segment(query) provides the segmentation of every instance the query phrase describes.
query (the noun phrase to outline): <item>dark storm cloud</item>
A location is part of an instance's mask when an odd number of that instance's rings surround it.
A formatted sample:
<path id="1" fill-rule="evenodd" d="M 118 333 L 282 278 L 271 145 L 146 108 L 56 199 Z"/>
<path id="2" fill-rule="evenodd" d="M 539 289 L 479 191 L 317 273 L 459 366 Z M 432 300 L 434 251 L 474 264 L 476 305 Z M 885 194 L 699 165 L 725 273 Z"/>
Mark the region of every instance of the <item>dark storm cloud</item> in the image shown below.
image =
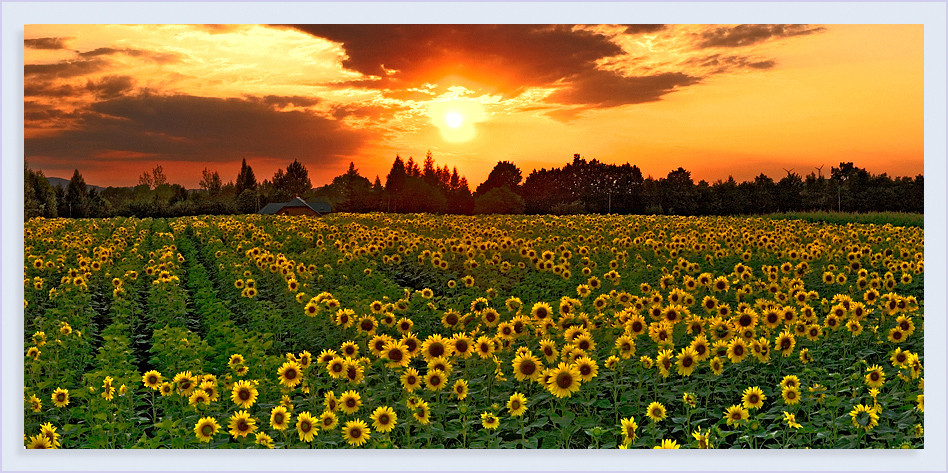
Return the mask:
<path id="1" fill-rule="evenodd" d="M 65 48 L 65 42 L 72 38 L 58 37 L 45 37 L 43 38 L 33 38 L 24 40 L 24 47 L 34 49 L 46 49 L 50 50 L 63 49 Z"/>
<path id="2" fill-rule="evenodd" d="M 664 95 L 671 92 L 676 88 L 695 84 L 699 82 L 700 78 L 681 73 L 663 73 L 650 76 L 624 77 L 609 71 L 598 71 L 594 72 L 575 76 L 567 82 L 569 87 L 556 92 L 550 97 L 551 101 L 564 104 L 582 104 L 590 106 L 609 107 L 657 101 Z"/>
<path id="3" fill-rule="evenodd" d="M 97 81 L 89 80 L 86 85 L 86 89 L 94 93 L 97 97 L 104 98 L 113 98 L 128 92 L 134 87 L 135 81 L 129 76 L 119 76 L 109 75 Z"/>
<path id="4" fill-rule="evenodd" d="M 179 55 L 172 53 L 163 53 L 127 48 L 115 48 L 103 47 L 92 50 L 83 52 L 78 52 L 79 56 L 85 58 L 91 57 L 108 56 L 118 54 L 123 54 L 134 57 L 141 57 L 155 62 L 160 64 L 164 64 L 176 62 L 180 59 Z"/>
<path id="5" fill-rule="evenodd" d="M 309 107 L 319 104 L 320 100 L 314 97 L 292 96 L 283 96 L 270 95 L 262 97 L 246 97 L 246 100 L 253 101 L 280 108 L 284 108 L 290 106 L 305 107 Z"/>
<path id="6" fill-rule="evenodd" d="M 96 58 L 92 59 L 70 60 L 52 64 L 28 64 L 24 66 L 24 72 L 25 76 L 55 77 L 63 78 L 79 76 L 99 71 L 107 66 L 108 62 L 102 59 Z"/>
<path id="7" fill-rule="evenodd" d="M 622 49 L 604 36 L 584 31 L 572 32 L 570 26 L 560 25 L 295 25 L 297 29 L 319 37 L 342 43 L 348 57 L 343 63 L 345 67 L 383 79 L 376 85 L 381 88 L 396 84 L 399 88 L 416 86 L 445 76 L 456 75 L 497 88 L 501 93 L 514 94 L 529 86 L 549 84 L 582 70 L 593 70 L 597 59 L 622 54 Z M 391 75 L 386 74 L 385 69 L 399 71 Z"/>
<path id="8" fill-rule="evenodd" d="M 72 86 L 67 84 L 63 85 L 55 85 L 49 82 L 31 81 L 24 84 L 24 97 L 36 97 L 41 96 L 55 98 L 62 98 L 76 95 L 78 91 Z"/>
<path id="9" fill-rule="evenodd" d="M 711 73 L 720 73 L 731 72 L 740 69 L 768 69 L 775 66 L 776 62 L 772 60 L 768 60 L 756 59 L 745 56 L 717 54 L 713 54 L 709 56 L 694 58 L 685 62 L 685 64 L 711 69 Z"/>
<path id="10" fill-rule="evenodd" d="M 665 25 L 661 24 L 636 24 L 632 25 L 626 25 L 625 34 L 635 34 L 650 33 L 659 31 L 665 28 Z"/>
<path id="11" fill-rule="evenodd" d="M 167 160 L 198 162 L 254 157 L 292 158 L 303 156 L 318 166 L 336 164 L 343 156 L 356 150 L 365 137 L 362 133 L 345 128 L 340 122 L 299 111 L 278 112 L 262 100 L 208 98 L 184 95 L 165 96 L 142 94 L 111 99 L 92 104 L 90 112 L 77 119 L 72 128 L 57 135 L 25 139 L 26 156 L 42 156 L 63 161 L 90 162 L 99 151 L 108 150 L 145 154 Z"/>
<path id="12" fill-rule="evenodd" d="M 746 46 L 766 41 L 775 38 L 807 35 L 823 31 L 823 27 L 818 26 L 794 24 L 785 25 L 781 24 L 746 24 L 734 26 L 718 27 L 699 34 L 699 41 L 697 46 L 701 48 L 714 47 L 737 47 Z"/>

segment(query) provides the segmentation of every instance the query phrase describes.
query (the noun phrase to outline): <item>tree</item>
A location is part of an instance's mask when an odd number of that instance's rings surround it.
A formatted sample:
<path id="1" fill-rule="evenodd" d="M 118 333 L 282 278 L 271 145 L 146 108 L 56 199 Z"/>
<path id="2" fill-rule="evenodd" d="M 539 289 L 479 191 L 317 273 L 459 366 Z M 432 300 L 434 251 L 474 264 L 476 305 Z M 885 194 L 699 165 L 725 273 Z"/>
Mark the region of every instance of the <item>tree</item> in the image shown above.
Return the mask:
<path id="1" fill-rule="evenodd" d="M 257 186 L 258 185 L 252 168 L 246 163 L 246 159 L 242 159 L 241 169 L 237 177 L 235 184 L 235 192 L 238 197 L 246 190 L 256 190 Z"/>
<path id="2" fill-rule="evenodd" d="M 206 168 L 202 172 L 202 179 L 199 184 L 201 188 L 207 192 L 211 196 L 216 196 L 220 194 L 222 189 L 221 177 L 217 171 L 211 171 Z"/>
<path id="3" fill-rule="evenodd" d="M 139 178 L 139 185 L 147 185 L 150 189 L 154 189 L 163 184 L 167 184 L 167 178 L 161 165 L 156 165 L 150 173 L 146 170 Z"/>
<path id="4" fill-rule="evenodd" d="M 397 212 L 397 205 L 398 197 L 404 186 L 408 176 L 407 176 L 405 164 L 397 154 L 391 169 L 387 176 L 385 186 L 385 190 L 389 200 L 388 211 L 393 212 Z"/>
<path id="5" fill-rule="evenodd" d="M 523 198 L 512 191 L 506 186 L 494 188 L 482 194 L 478 194 L 475 199 L 474 214 L 522 214 L 525 208 Z"/>
<path id="6" fill-rule="evenodd" d="M 88 216 L 89 207 L 88 206 L 88 192 L 86 184 L 83 178 L 76 168 L 66 190 L 65 201 L 69 209 L 68 216 L 71 218 L 84 217 Z"/>
<path id="7" fill-rule="evenodd" d="M 35 171 L 25 167 L 24 194 L 24 217 L 27 219 L 38 216 L 47 217 L 57 217 L 57 204 L 56 193 L 41 170 Z"/>
<path id="8" fill-rule="evenodd" d="M 510 190 L 514 192 L 518 192 L 520 183 L 522 179 L 522 175 L 520 170 L 516 165 L 511 162 L 505 161 L 500 161 L 494 167 L 485 182 L 478 186 L 476 190 L 476 194 L 480 195 L 493 189 L 505 186 Z"/>
<path id="9" fill-rule="evenodd" d="M 282 170 L 278 170 L 273 180 L 273 184 L 276 188 L 284 191 L 292 197 L 302 196 L 312 190 L 312 185 L 308 175 L 308 171 L 304 165 L 295 159 L 286 169 L 285 174 Z"/>

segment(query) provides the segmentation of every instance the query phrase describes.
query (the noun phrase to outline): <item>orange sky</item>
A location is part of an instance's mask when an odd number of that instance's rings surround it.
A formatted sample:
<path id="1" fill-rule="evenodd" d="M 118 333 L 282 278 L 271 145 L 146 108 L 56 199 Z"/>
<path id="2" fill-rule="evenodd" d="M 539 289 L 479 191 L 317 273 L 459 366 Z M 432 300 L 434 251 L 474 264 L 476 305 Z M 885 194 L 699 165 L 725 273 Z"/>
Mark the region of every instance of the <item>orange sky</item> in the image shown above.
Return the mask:
<path id="1" fill-rule="evenodd" d="M 162 163 L 170 182 L 196 187 L 204 167 L 219 171 L 225 182 L 235 178 L 245 157 L 260 181 L 269 177 L 296 158 L 308 167 L 314 186 L 326 184 L 353 160 L 364 176 L 384 179 L 396 154 L 422 159 L 430 148 L 438 164 L 456 166 L 475 188 L 498 160 L 514 160 L 526 176 L 534 168 L 563 166 L 576 153 L 605 162 L 637 164 L 647 176 L 661 177 L 681 165 L 697 180 L 750 179 L 762 172 L 778 180 L 788 168 L 802 175 L 849 160 L 871 172 L 913 176 L 923 173 L 923 29 L 921 25 L 310 25 L 295 26 L 107 25 L 27 25 L 25 29 L 25 148 L 27 164 L 52 176 L 68 178 L 76 167 L 91 185 L 134 185 L 142 171 Z"/>

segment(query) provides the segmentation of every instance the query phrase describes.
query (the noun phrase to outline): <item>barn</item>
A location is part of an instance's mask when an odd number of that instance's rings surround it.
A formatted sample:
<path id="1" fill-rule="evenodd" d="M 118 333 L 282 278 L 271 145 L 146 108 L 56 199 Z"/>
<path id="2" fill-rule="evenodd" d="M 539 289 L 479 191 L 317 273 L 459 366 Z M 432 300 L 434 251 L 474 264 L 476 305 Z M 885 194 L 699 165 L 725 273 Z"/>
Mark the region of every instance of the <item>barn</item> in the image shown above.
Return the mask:
<path id="1" fill-rule="evenodd" d="M 331 212 L 331 208 L 329 204 L 323 201 L 314 200 L 308 203 L 297 196 L 287 202 L 266 204 L 258 213 L 268 215 L 308 215 L 317 216 Z"/>

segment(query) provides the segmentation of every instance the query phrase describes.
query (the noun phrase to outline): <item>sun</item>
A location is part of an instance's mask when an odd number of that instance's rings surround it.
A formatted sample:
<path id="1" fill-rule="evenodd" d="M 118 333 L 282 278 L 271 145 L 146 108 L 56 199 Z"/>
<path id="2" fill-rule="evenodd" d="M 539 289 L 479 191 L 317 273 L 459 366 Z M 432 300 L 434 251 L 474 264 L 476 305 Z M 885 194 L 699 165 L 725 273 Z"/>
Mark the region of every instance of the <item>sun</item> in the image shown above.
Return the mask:
<path id="1" fill-rule="evenodd" d="M 457 128 L 463 125 L 464 121 L 464 117 L 460 113 L 456 112 L 450 112 L 445 115 L 444 119 L 446 124 L 451 128 Z"/>
<path id="2" fill-rule="evenodd" d="M 441 133 L 442 138 L 447 142 L 458 143 L 470 141 L 477 135 L 476 124 L 487 120 L 488 114 L 484 106 L 480 101 L 470 98 L 459 98 L 453 97 L 446 100 L 435 100 L 427 106 L 427 114 L 432 123 Z"/>

